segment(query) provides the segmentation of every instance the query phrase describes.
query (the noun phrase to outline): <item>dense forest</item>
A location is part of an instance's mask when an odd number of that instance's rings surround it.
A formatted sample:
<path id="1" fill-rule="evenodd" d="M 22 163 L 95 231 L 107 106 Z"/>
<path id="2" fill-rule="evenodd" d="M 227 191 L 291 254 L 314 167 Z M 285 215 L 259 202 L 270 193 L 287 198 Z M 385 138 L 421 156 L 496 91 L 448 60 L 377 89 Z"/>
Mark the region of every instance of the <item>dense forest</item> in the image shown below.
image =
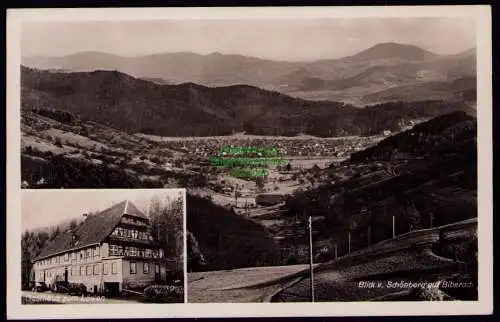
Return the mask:
<path id="1" fill-rule="evenodd" d="M 195 262 L 192 257 L 188 263 L 188 270 L 191 271 L 232 269 L 246 267 L 270 266 L 280 264 L 281 256 L 279 245 L 275 243 L 263 226 L 243 218 L 220 206 L 216 205 L 209 200 L 198 196 L 187 195 L 187 228 L 194 238 L 190 238 L 192 247 L 188 248 L 188 253 L 196 254 L 199 262 L 203 256 L 203 264 Z"/>
<path id="2" fill-rule="evenodd" d="M 176 85 L 162 85 L 135 78 L 115 71 L 99 71 L 83 73 L 60 73 L 36 70 L 22 67 L 22 107 L 28 109 L 35 109 L 45 107 L 72 113 L 79 116 L 83 120 L 90 120 L 128 132 L 139 132 L 167 136 L 195 136 L 228 135 L 244 131 L 248 134 L 293 136 L 302 133 L 318 136 L 369 135 L 378 134 L 385 130 L 398 131 L 412 119 L 429 118 L 456 110 L 475 112 L 464 102 L 459 100 L 451 101 L 392 102 L 363 107 L 332 101 L 309 101 L 248 85 L 236 85 L 224 87 L 207 87 L 191 83 Z"/>

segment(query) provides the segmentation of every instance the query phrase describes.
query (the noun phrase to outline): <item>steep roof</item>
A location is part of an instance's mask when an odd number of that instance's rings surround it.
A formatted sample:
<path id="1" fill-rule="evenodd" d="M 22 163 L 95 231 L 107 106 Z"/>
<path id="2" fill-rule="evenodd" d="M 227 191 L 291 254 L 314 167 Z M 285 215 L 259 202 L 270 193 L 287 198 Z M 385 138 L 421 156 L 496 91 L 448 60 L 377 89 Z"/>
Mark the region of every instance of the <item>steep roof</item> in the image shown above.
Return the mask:
<path id="1" fill-rule="evenodd" d="M 125 213 L 129 215 L 136 216 L 146 219 L 148 218 L 129 201 L 123 201 L 95 215 L 88 216 L 84 222 L 79 226 L 75 233 L 76 238 L 74 243 L 71 233 L 67 231 L 62 233 L 56 237 L 56 239 L 49 243 L 36 258 L 36 260 L 72 249 L 98 244 L 111 234 L 113 230 L 120 221 L 122 217 Z"/>

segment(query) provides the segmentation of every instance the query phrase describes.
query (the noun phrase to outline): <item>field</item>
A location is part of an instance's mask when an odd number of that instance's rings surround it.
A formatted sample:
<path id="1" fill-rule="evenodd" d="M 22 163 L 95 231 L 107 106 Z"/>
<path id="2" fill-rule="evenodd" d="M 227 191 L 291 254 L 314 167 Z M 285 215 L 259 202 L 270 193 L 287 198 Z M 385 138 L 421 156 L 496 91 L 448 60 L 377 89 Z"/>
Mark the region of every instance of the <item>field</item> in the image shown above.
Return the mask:
<path id="1" fill-rule="evenodd" d="M 188 302 L 193 303 L 205 303 L 209 302 L 213 303 L 236 302 L 244 303 L 247 302 L 261 302 L 265 301 L 276 292 L 299 276 L 296 275 L 308 269 L 309 265 L 294 265 L 292 266 L 279 266 L 269 267 L 247 268 L 222 271 L 215 271 L 195 273 L 188 273 Z"/>
<path id="2" fill-rule="evenodd" d="M 415 252 L 402 252 L 395 255 L 362 264 L 319 272 L 314 278 L 316 301 L 362 301 L 396 292 L 408 290 L 406 288 L 388 287 L 388 281 L 418 281 L 422 280 L 431 282 L 451 276 L 454 263 L 427 253 Z M 298 283 L 280 293 L 273 301 L 309 301 L 310 291 L 310 278 L 305 278 Z M 360 287 L 360 282 L 367 281 L 381 282 L 380 286 L 372 288 Z"/>
<path id="3" fill-rule="evenodd" d="M 424 282 L 431 286 L 440 281 L 451 279 L 464 272 L 464 262 L 436 255 L 431 248 L 439 241 L 440 230 L 447 243 L 459 244 L 473 239 L 472 233 L 476 228 L 477 221 L 473 219 L 442 227 L 411 232 L 377 244 L 369 248 L 355 252 L 330 262 L 315 265 L 314 283 L 317 301 L 354 301 L 373 300 L 396 293 L 400 296 L 422 300 L 421 296 L 440 296 L 444 299 L 452 299 L 449 295 L 444 294 L 433 285 L 430 295 L 414 294 L 415 290 L 405 286 L 397 287 L 391 286 L 389 282 Z M 279 302 L 310 301 L 310 283 L 308 265 L 290 265 L 269 267 L 249 268 L 188 274 L 188 302 L 255 302 L 270 301 Z M 360 282 L 381 282 L 380 286 L 371 288 L 360 287 Z M 468 282 L 476 282 L 468 278 Z"/>

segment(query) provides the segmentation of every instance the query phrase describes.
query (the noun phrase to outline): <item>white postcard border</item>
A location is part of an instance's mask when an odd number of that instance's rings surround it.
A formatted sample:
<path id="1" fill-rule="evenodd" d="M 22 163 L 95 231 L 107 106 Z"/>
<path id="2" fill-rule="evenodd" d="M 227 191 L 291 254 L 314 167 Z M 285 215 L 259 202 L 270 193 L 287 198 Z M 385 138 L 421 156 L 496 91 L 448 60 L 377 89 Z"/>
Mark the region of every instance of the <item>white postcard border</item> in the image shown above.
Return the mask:
<path id="1" fill-rule="evenodd" d="M 326 7 L 200 8 L 133 8 L 57 9 L 12 9 L 7 11 L 7 191 L 7 266 L 7 318 L 25 319 L 106 318 L 197 317 L 325 316 L 406 315 L 455 315 L 488 314 L 493 311 L 493 288 L 492 273 L 493 269 L 492 194 L 492 93 L 491 10 L 489 6 L 428 6 Z M 213 304 L 117 304 L 39 305 L 33 306 L 21 305 L 21 280 L 20 271 L 21 246 L 19 240 L 21 235 L 20 144 L 20 43 L 21 23 L 28 21 L 90 21 L 177 19 L 299 19 L 322 18 L 352 18 L 356 17 L 467 17 L 476 19 L 477 43 L 477 64 L 478 174 L 478 222 L 479 300 L 474 302 L 369 302 L 291 303 Z"/>

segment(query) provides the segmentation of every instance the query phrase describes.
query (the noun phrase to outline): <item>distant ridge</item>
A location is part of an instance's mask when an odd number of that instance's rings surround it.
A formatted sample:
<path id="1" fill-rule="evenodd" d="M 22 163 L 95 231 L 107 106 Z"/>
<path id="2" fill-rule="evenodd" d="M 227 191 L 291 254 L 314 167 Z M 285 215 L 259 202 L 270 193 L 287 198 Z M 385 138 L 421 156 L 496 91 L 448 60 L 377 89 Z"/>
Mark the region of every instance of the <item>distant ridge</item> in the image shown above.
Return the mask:
<path id="1" fill-rule="evenodd" d="M 438 81 L 453 82 L 456 78 L 475 76 L 475 51 L 471 49 L 455 55 L 439 55 L 414 45 L 393 43 L 380 43 L 348 57 L 310 61 L 277 61 L 235 54 L 226 54 L 218 52 L 200 54 L 188 52 L 168 53 L 157 53 L 141 56 L 128 57 L 91 51 L 56 57 L 23 57 L 22 64 L 33 68 L 81 72 L 97 70 L 115 70 L 141 79 L 152 80 L 158 84 L 180 84 L 190 82 L 211 87 L 216 87 L 245 84 L 276 91 L 295 97 L 311 100 L 327 100 L 353 102 L 358 104 L 363 103 L 361 97 L 396 86 L 411 85 L 416 82 Z M 424 101 L 431 92 L 426 91 L 419 97 L 407 97 L 407 99 Z M 418 76 L 423 71 L 433 79 L 423 79 Z"/>
<path id="2" fill-rule="evenodd" d="M 438 55 L 414 45 L 401 44 L 390 42 L 386 43 L 380 43 L 361 52 L 357 54 L 347 57 L 346 57 L 341 60 L 348 61 L 363 61 L 380 59 L 399 58 L 404 59 L 410 61 L 422 61 L 428 59 L 437 57 Z"/>
<path id="3" fill-rule="evenodd" d="M 133 77 L 117 71 L 106 71 L 98 70 L 90 72 L 62 73 L 43 71 L 22 67 L 21 72 L 22 104 L 23 108 L 49 107 L 73 113 L 85 120 L 90 120 L 122 130 L 167 136 L 204 136 L 229 135 L 240 132 L 257 135 L 294 136 L 300 133 L 325 137 L 352 135 L 368 135 L 377 134 L 385 130 L 397 131 L 404 122 L 416 118 L 432 117 L 447 112 L 469 108 L 465 103 L 433 101 L 410 103 L 401 102 L 375 105 L 361 109 L 353 105 L 330 101 L 309 101 L 291 97 L 275 91 L 271 91 L 248 85 L 234 85 L 222 87 L 208 87 L 193 83 L 185 83 L 178 85 L 163 85 Z"/>

